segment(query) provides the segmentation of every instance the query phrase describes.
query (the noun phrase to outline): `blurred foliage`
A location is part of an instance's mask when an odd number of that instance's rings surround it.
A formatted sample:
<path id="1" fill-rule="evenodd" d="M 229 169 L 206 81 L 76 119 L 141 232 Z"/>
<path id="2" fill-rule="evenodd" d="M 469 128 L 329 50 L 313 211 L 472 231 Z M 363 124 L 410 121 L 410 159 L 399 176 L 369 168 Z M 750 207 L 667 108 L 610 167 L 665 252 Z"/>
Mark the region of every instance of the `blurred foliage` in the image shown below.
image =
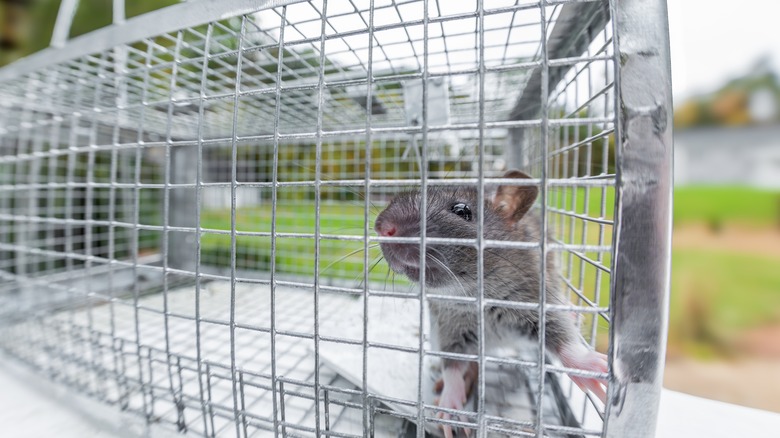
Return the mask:
<path id="1" fill-rule="evenodd" d="M 24 238 L 40 243 L 47 250 L 63 253 L 74 252 L 105 258 L 125 258 L 131 255 L 132 230 L 122 227 L 113 227 L 115 249 L 110 254 L 108 239 L 110 228 L 106 223 L 110 220 L 133 224 L 136 194 L 144 224 L 156 225 L 162 223 L 162 212 L 156 207 L 162 201 L 158 190 L 140 190 L 99 187 L 88 188 L 85 182 L 103 183 L 131 181 L 134 164 L 127 163 L 135 157 L 114 155 L 110 151 L 52 156 L 45 160 L 22 160 L 16 163 L 0 164 L 0 174 L 10 175 L 14 182 L 40 184 L 47 182 L 57 183 L 59 187 L 20 190 L 4 199 L 4 207 L 19 214 L 26 213 L 33 209 L 43 216 L 60 220 L 70 220 L 74 223 L 66 225 L 51 223 L 37 224 L 26 230 L 29 234 Z M 60 269 L 66 266 L 66 258 L 31 256 L 28 261 L 33 271 Z M 140 253 L 159 248 L 159 234 L 141 230 L 138 234 L 138 249 Z M 163 174 L 154 163 L 146 159 L 141 159 L 141 169 L 156 169 L 144 174 L 144 182 L 161 183 Z M 3 241 L 14 242 L 21 236 L 16 233 L 17 227 L 3 234 Z M 0 260 L 13 260 L 14 250 L 0 251 Z M 69 263 L 76 266 L 81 265 L 85 262 L 79 259 L 70 259 Z M 124 169 L 124 175 L 110 173 L 117 166 Z M 16 273 L 16 266 L 10 263 L 7 268 L 12 273 Z M 125 161 L 124 167 L 117 164 L 120 160 Z M 92 238 L 87 241 L 88 228 Z M 86 225 L 87 220 L 98 222 Z M 73 183 L 64 188 L 66 181 Z"/>
<path id="2" fill-rule="evenodd" d="M 358 140 L 345 140 L 334 146 L 323 145 L 321 149 L 320 176 L 322 180 L 362 179 L 367 171 L 366 142 Z M 375 140 L 370 148 L 371 163 L 370 170 L 373 178 L 384 178 L 388 175 L 420 175 L 420 170 L 412 144 L 407 139 L 398 139 L 393 141 Z M 279 181 L 311 181 L 315 179 L 316 143 L 289 143 L 280 145 L 277 170 Z M 274 150 L 272 144 L 238 146 L 236 152 L 238 159 L 236 164 L 240 182 L 271 182 L 273 177 Z M 470 173 L 475 169 L 475 162 L 463 158 L 463 154 L 476 154 L 476 150 L 464 147 L 457 155 L 450 144 L 438 143 L 431 145 L 429 150 L 434 151 L 438 158 L 430 158 L 428 165 L 429 174 L 442 175 Z M 205 164 L 207 168 L 209 182 L 229 182 L 231 177 L 232 150 L 228 148 L 214 148 L 206 151 Z M 329 200 L 355 201 L 362 199 L 362 195 L 353 187 L 321 186 L 320 199 Z M 312 186 L 303 186 L 286 195 L 288 200 L 314 200 L 315 192 Z M 270 189 L 263 189 L 262 198 L 270 200 Z"/>
<path id="3" fill-rule="evenodd" d="M 15 60 L 47 47 L 50 41 L 60 1 L 54 0 L 20 0 L 16 1 L 0 1 L 0 67 Z"/>
<path id="4" fill-rule="evenodd" d="M 50 43 L 60 4 L 60 0 L 0 0 L 0 66 L 4 65 L 48 47 Z M 70 31 L 70 39 L 113 23 L 112 0 L 80 0 Z M 133 0 L 125 2 L 125 15 L 129 18 L 178 3 L 180 0 Z"/>
<path id="5" fill-rule="evenodd" d="M 674 119 L 675 127 L 679 129 L 688 127 L 722 125 L 730 126 L 747 125 L 761 123 L 780 123 L 780 79 L 776 73 L 772 71 L 769 58 L 762 58 L 752 67 L 746 75 L 733 79 L 717 90 L 709 94 L 693 97 L 679 104 L 675 110 Z M 769 108 L 757 111 L 756 105 Z"/>
<path id="6" fill-rule="evenodd" d="M 79 5 L 73 20 L 70 35 L 71 38 L 81 35 L 111 24 L 113 20 L 112 4 L 112 0 L 79 0 Z M 130 0 L 125 2 L 125 15 L 128 19 L 148 12 L 179 3 L 179 0 Z M 59 3 L 54 0 L 53 3 Z"/>

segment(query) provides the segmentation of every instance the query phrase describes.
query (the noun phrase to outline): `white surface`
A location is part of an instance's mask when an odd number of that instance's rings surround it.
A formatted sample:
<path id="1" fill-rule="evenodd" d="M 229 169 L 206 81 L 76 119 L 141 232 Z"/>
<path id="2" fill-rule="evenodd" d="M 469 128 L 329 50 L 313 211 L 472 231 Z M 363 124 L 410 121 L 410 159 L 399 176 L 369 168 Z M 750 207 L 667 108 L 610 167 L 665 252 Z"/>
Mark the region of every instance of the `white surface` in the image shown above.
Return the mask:
<path id="1" fill-rule="evenodd" d="M 656 436 L 660 438 L 732 438 L 736 437 L 767 438 L 780 436 L 780 414 L 749 408 L 693 396 L 664 389 L 662 393 L 658 425 Z"/>
<path id="2" fill-rule="evenodd" d="M 115 408 L 106 408 L 107 413 L 114 411 L 113 416 L 102 413 L 100 422 L 95 415 L 87 416 L 82 410 L 85 406 L 85 400 L 65 394 L 43 380 L 30 381 L 34 374 L 22 369 L 5 356 L 0 355 L 0 425 L 0 436 L 24 438 L 54 437 L 63 438 L 105 438 L 123 436 L 147 436 L 149 432 L 120 415 Z M 780 414 L 763 411 L 705 399 L 663 389 L 657 433 L 658 438 L 727 438 L 740 437 L 763 438 L 777 437 L 780 430 Z"/>
<path id="3" fill-rule="evenodd" d="M 28 437 L 89 438 L 179 435 L 156 426 L 151 432 L 138 416 L 65 390 L 0 353 L 0 437 Z M 657 436 L 661 438 L 780 437 L 780 414 L 751 409 L 663 390 Z M 368 337 L 371 342 L 416 348 L 419 338 L 419 309 L 413 300 L 371 298 L 368 307 L 369 320 Z M 349 297 L 322 293 L 320 305 L 321 313 L 339 317 L 320 320 L 320 336 L 362 340 L 363 302 Z M 312 327 L 313 315 L 310 294 L 304 291 L 279 288 L 277 297 L 279 312 L 278 330 L 304 332 Z M 395 374 L 402 380 L 412 371 L 412 381 L 416 381 L 416 354 L 377 349 L 372 349 L 377 355 L 369 355 L 369 369 L 379 369 L 382 362 L 397 364 L 408 359 L 412 366 L 395 367 L 379 376 L 368 375 L 368 384 L 372 391 L 413 399 L 417 396 L 391 392 L 402 388 L 387 388 L 387 375 Z M 280 353 L 277 365 L 287 376 L 302 380 L 311 380 L 314 364 L 307 343 L 297 337 L 279 337 L 277 348 Z M 236 319 L 243 322 L 255 321 L 270 314 L 269 291 L 252 286 L 236 288 Z M 204 317 L 224 320 L 230 301 L 230 284 L 213 282 L 202 292 L 201 301 Z M 269 356 L 263 346 L 269 342 L 261 334 L 241 332 L 237 359 L 242 366 L 258 368 L 262 365 L 259 358 Z M 360 346 L 323 342 L 321 346 L 321 359 L 335 363 L 351 363 L 362 371 Z M 203 327 L 203 355 L 215 363 L 226 363 L 229 351 L 220 327 Z M 168 305 L 178 313 L 192 312 L 192 289 L 182 288 L 168 292 Z M 159 345 L 163 340 L 162 318 L 142 320 L 145 331 L 141 334 L 144 345 Z M 116 307 L 116 334 L 132 341 L 133 317 L 119 313 L 132 311 L 132 307 Z M 311 412 L 303 408 L 301 415 L 292 417 L 296 400 L 293 396 L 288 402 L 288 418 L 303 425 L 311 421 Z M 194 339 L 189 337 L 172 342 L 173 353 L 194 351 Z M 107 323 L 107 306 L 93 308 L 93 326 Z M 145 307 L 160 308 L 162 297 L 156 295 L 143 298 Z M 329 383 L 336 373 L 323 367 L 320 378 Z M 186 322 L 171 320 L 172 333 L 187 334 L 186 326 L 178 328 L 173 325 Z M 256 412 L 268 412 L 270 408 L 258 402 L 252 406 Z M 351 427 L 351 413 L 347 412 L 340 424 Z M 195 396 L 198 390 L 189 382 L 184 389 Z M 356 381 L 362 384 L 362 374 L 352 371 Z M 354 361 L 343 361 L 344 357 L 357 352 Z M 222 400 L 215 385 L 213 400 Z M 164 412 L 161 398 L 158 402 L 158 413 Z M 197 424 L 199 419 L 191 415 L 189 421 Z M 387 351 L 391 358 L 381 356 Z M 333 419 L 339 413 L 332 411 Z"/>
<path id="4" fill-rule="evenodd" d="M 24 367 L 0 352 L 0 437 L 29 438 L 55 437 L 60 438 L 130 438 L 135 437 L 170 438 L 178 435 L 156 428 L 150 429 L 137 417 L 130 414 L 122 413 L 115 407 L 109 406 L 66 390 L 60 386 L 49 382 L 43 377 Z"/>
<path id="5" fill-rule="evenodd" d="M 415 300 L 385 297 L 372 297 L 367 305 L 368 339 L 371 343 L 416 349 L 419 348 L 420 325 L 419 306 Z M 369 392 L 400 400 L 417 400 L 417 389 L 419 356 L 415 353 L 407 353 L 381 348 L 369 348 L 367 360 L 368 364 L 366 379 Z M 521 377 L 522 373 L 510 366 L 499 366 L 493 363 L 488 365 L 486 375 L 486 390 L 485 407 L 487 414 L 519 421 L 531 421 L 535 416 L 534 403 L 528 396 L 530 389 L 539 385 L 536 376 Z M 351 345 L 322 343 L 319 351 L 321 361 L 359 388 L 363 383 L 363 364 L 362 351 Z M 362 301 L 354 301 L 354 309 L 343 308 L 342 314 L 346 323 L 341 325 L 340 336 L 359 340 L 362 336 Z M 437 395 L 434 389 L 434 382 L 440 375 L 440 360 L 426 355 L 423 367 L 423 396 L 426 403 L 432 406 Z M 504 346 L 503 350 L 488 351 L 500 357 L 516 357 L 529 362 L 536 361 L 536 341 L 524 340 L 529 344 L 522 347 L 521 341 L 511 343 L 520 349 Z M 546 424 L 562 425 L 556 405 L 552 390 L 547 386 L 543 406 L 543 413 Z M 586 429 L 599 430 L 603 424 L 597 413 L 589 403 L 586 418 L 582 426 Z M 415 407 L 398 403 L 389 403 L 392 409 L 408 415 L 416 415 L 417 411 Z M 585 404 L 584 395 L 575 389 L 572 406 L 579 407 L 575 412 L 580 412 Z M 463 408 L 467 411 L 476 412 L 476 394 L 472 393 Z M 429 324 L 427 308 L 423 323 L 426 336 L 426 349 L 430 349 L 427 338 Z M 438 425 L 428 422 L 425 429 L 439 437 Z M 427 411 L 426 415 L 435 416 L 435 411 Z M 562 388 L 574 387 L 563 383 Z"/>
<path id="6" fill-rule="evenodd" d="M 0 435 L 11 437 L 37 437 L 56 436 L 64 438 L 89 437 L 110 437 L 114 435 L 87 421 L 63 404 L 58 403 L 53 399 L 35 391 L 27 385 L 18 381 L 4 370 L 0 374 L 0 421 Z"/>
<path id="7" fill-rule="evenodd" d="M 170 353 L 190 370 L 196 366 L 192 356 L 198 339 L 193 335 L 195 313 L 194 302 L 195 289 L 189 286 L 169 290 L 166 296 L 169 312 L 190 318 L 170 318 L 167 326 L 158 312 L 139 312 L 140 344 L 154 351 L 154 361 L 144 355 L 140 361 L 128 360 L 125 375 L 134 376 L 139 362 L 154 370 L 143 373 L 145 387 L 164 387 L 168 371 L 165 366 L 166 332 L 170 333 Z M 135 320 L 133 306 L 106 306 L 94 306 L 89 310 L 52 314 L 48 336 L 58 329 L 58 323 L 81 330 L 87 327 L 97 333 L 110 333 L 113 320 L 113 335 L 125 344 L 112 343 L 105 347 L 106 354 L 96 355 L 109 376 L 100 380 L 104 385 L 81 385 L 105 391 L 108 400 L 118 400 L 121 395 L 113 378 L 112 349 L 114 345 L 130 346 L 121 353 L 135 354 Z M 313 400 L 303 396 L 311 388 L 293 382 L 314 382 L 315 359 L 309 348 L 314 344 L 304 337 L 277 335 L 275 356 L 278 375 L 286 378 L 285 389 L 286 421 L 296 425 L 314 427 L 316 415 Z M 235 298 L 235 319 L 237 323 L 269 327 L 271 311 L 271 288 L 248 284 L 238 284 L 233 295 L 229 282 L 211 282 L 200 291 L 201 317 L 209 321 L 229 321 L 231 300 Z M 237 369 L 252 371 L 243 378 L 249 389 L 244 392 L 249 414 L 267 417 L 273 410 L 272 397 L 267 389 L 268 379 L 261 374 L 270 374 L 272 354 L 269 335 L 261 331 L 240 329 L 235 332 L 235 358 Z M 323 292 L 319 304 L 320 314 L 334 316 L 319 318 L 319 336 L 356 341 L 362 337 L 362 331 L 350 339 L 347 328 L 362 325 L 362 302 L 342 293 Z M 314 305 L 311 291 L 278 287 L 276 298 L 277 331 L 288 333 L 312 333 L 314 325 Z M 203 361 L 228 367 L 231 362 L 231 347 L 228 330 L 224 324 L 202 323 L 200 343 Z M 232 410 L 232 388 L 229 375 L 215 366 L 210 374 L 211 387 L 208 396 L 216 409 Z M 334 432 L 360 434 L 362 427 L 362 411 L 332 403 L 329 412 Z M 118 407 L 94 402 L 92 410 L 106 409 L 107 413 L 98 415 L 109 428 L 120 429 L 127 436 L 144 436 L 140 433 L 125 433 L 128 427 L 118 426 L 121 419 L 137 421 L 139 417 L 132 413 L 120 413 Z M 163 426 L 174 431 L 178 412 L 170 398 L 165 398 L 158 391 L 152 411 Z M 29 408 L 0 413 L 0 421 L 18 416 L 31 416 L 31 424 L 44 420 L 47 413 L 62 411 L 39 403 L 31 403 Z M 203 431 L 203 419 L 200 407 L 193 403 L 184 408 L 184 418 L 192 437 Z M 121 436 L 116 433 L 102 434 L 85 429 L 88 423 L 67 424 L 61 427 L 55 417 L 51 430 L 74 430 L 72 437 Z M 194 372 L 184 370 L 181 392 L 191 400 L 198 400 L 201 392 Z M 149 408 L 143 395 L 135 386 L 128 391 L 127 400 L 130 409 L 139 412 Z M 214 427 L 217 436 L 234 436 L 234 423 L 221 415 L 214 415 Z M 336 387 L 352 387 L 331 369 L 321 368 L 319 375 L 322 383 Z M 139 304 L 141 308 L 163 310 L 165 297 L 162 293 L 142 297 Z M 56 386 L 33 374 L 24 380 L 37 380 L 40 400 L 45 400 Z M 99 379 L 92 368 L 71 368 L 69 378 L 84 372 L 84 382 Z M 378 436 L 395 436 L 393 425 L 377 422 Z M 0 438 L 21 436 L 44 437 L 60 437 L 59 433 L 26 435 L 6 434 L 0 423 Z M 10 338 L 7 343 L 13 352 L 29 353 L 27 344 L 22 340 L 17 346 Z M 331 400 L 355 402 L 351 396 L 331 391 Z M 11 406 L 13 397 L 0 383 L 0 397 Z M 251 438 L 269 436 L 263 429 L 249 428 Z M 18 330 L 38 330 L 32 320 Z M 0 355 L 0 369 L 5 369 L 5 362 L 16 363 Z M 325 349 L 336 343 L 322 342 L 321 347 Z M 39 363 L 43 366 L 52 364 L 42 357 Z M 295 431 L 296 436 L 311 436 L 303 431 Z M 62 403 L 70 406 L 72 395 Z"/>

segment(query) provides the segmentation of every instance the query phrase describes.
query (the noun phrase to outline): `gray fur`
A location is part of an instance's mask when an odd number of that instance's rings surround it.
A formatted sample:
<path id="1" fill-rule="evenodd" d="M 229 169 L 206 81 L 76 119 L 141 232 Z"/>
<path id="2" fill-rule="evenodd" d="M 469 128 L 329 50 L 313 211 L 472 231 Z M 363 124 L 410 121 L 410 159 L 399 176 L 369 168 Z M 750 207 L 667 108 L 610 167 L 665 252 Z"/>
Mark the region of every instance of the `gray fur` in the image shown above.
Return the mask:
<path id="1" fill-rule="evenodd" d="M 539 303 L 540 279 L 540 250 L 487 248 L 484 253 L 484 294 L 485 298 L 534 303 Z M 427 237 L 476 238 L 478 215 L 476 188 L 470 187 L 432 187 L 428 189 L 426 231 Z M 477 296 L 477 249 L 471 246 L 435 245 L 429 244 L 426 253 L 426 288 L 433 293 L 466 296 Z M 476 306 L 430 301 L 433 328 L 441 350 L 449 352 L 475 354 L 478 347 Z M 484 238 L 493 240 L 539 242 L 541 231 L 541 220 L 535 212 L 526 213 L 518 222 L 512 217 L 515 212 L 504 211 L 497 201 L 487 199 L 484 210 Z M 537 310 L 522 310 L 493 307 L 486 310 L 485 320 L 488 345 L 500 340 L 510 340 L 522 336 L 537 337 L 539 328 L 539 316 Z M 377 218 L 376 229 L 391 223 L 397 230 L 395 236 L 411 237 L 419 236 L 421 192 L 414 191 L 398 195 Z M 381 243 L 381 249 L 392 269 L 416 282 L 420 279 L 418 270 L 408 265 L 418 265 L 419 244 Z M 556 352 L 566 345 L 578 342 L 573 318 L 566 312 L 549 312 L 546 317 L 546 346 Z M 549 304 L 567 303 L 560 289 L 555 255 L 549 252 L 546 267 L 546 299 Z M 471 207 L 472 219 L 467 221 L 450 210 L 455 203 L 465 203 Z M 522 203 L 518 210 L 530 206 Z M 442 262 L 451 272 L 442 268 Z M 520 195 L 527 196 L 527 190 Z"/>

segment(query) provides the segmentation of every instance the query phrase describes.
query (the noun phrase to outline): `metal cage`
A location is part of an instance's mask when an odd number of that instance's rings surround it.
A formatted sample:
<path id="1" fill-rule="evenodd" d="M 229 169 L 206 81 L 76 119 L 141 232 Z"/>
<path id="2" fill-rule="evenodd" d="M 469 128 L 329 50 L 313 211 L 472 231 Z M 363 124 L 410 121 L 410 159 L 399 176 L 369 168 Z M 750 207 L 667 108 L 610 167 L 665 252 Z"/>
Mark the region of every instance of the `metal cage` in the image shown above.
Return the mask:
<path id="1" fill-rule="evenodd" d="M 433 0 L 203 0 L 184 3 L 124 21 L 119 0 L 114 24 L 78 38 L 66 39 L 75 2 L 63 1 L 52 47 L 0 70 L 0 351 L 75 391 L 132 414 L 152 428 L 205 436 L 426 436 L 448 421 L 481 436 L 654 436 L 665 349 L 671 230 L 671 95 L 665 1 L 502 0 L 449 2 Z M 532 304 L 541 312 L 575 313 L 585 342 L 609 354 L 607 406 L 580 391 L 536 341 L 496 357 L 481 347 L 472 416 L 460 421 L 437 418 L 432 388 L 442 354 L 429 345 L 425 300 L 438 298 L 390 272 L 380 257 L 372 221 L 394 194 L 407 188 L 466 184 L 482 188 L 509 168 L 524 169 L 541 192 L 536 207 L 552 238 L 525 247 L 559 256 L 560 280 L 572 305 Z M 482 249 L 501 244 L 479 238 L 465 243 Z M 486 308 L 481 294 L 467 302 Z"/>

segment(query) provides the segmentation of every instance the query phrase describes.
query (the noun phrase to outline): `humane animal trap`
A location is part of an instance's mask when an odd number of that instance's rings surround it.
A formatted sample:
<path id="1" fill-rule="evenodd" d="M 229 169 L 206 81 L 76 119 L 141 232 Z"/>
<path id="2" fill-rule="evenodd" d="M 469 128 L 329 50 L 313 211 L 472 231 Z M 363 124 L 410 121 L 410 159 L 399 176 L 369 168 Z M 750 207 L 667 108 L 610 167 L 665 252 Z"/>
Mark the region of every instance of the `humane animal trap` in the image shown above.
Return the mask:
<path id="1" fill-rule="evenodd" d="M 52 47 L 0 70 L 0 350 L 58 383 L 136 415 L 140 422 L 197 436 L 419 436 L 440 434 L 443 424 L 481 436 L 653 436 L 662 371 L 669 272 L 671 149 L 669 59 L 664 1 L 464 1 L 372 0 L 288 1 L 204 0 L 185 3 L 123 21 L 66 42 L 68 10 L 61 11 Z M 541 193 L 535 207 L 552 239 L 517 244 L 558 258 L 559 280 L 571 304 L 523 303 L 543 315 L 561 311 L 576 318 L 584 342 L 610 355 L 610 372 L 603 377 L 564 368 L 535 338 L 468 358 L 480 366 L 465 413 L 442 419 L 434 397 L 441 360 L 452 357 L 430 345 L 426 300 L 447 300 L 390 271 L 381 258 L 373 220 L 395 193 L 412 188 L 469 185 L 488 192 L 492 181 L 513 167 L 528 172 Z M 567 374 L 605 378 L 610 384 L 606 405 L 575 387 Z M 476 247 L 481 264 L 484 249 L 503 244 L 479 237 L 466 242 L 435 242 Z M 518 304 L 486 302 L 483 291 L 460 302 L 480 309 Z"/>

